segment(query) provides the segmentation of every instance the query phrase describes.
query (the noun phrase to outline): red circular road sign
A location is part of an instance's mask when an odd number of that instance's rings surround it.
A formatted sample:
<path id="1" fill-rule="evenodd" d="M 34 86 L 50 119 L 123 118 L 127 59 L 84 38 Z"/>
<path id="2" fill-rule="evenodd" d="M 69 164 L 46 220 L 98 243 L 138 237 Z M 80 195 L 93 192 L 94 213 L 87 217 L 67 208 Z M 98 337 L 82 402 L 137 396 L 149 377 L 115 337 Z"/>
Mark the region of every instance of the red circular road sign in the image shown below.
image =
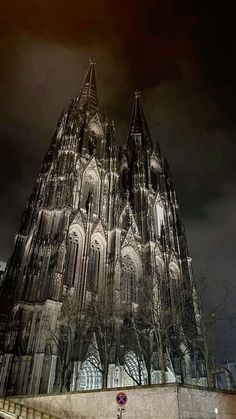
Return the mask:
<path id="1" fill-rule="evenodd" d="M 125 392 L 121 391 L 116 394 L 116 403 L 120 406 L 125 406 L 127 404 L 128 398 L 127 394 Z"/>

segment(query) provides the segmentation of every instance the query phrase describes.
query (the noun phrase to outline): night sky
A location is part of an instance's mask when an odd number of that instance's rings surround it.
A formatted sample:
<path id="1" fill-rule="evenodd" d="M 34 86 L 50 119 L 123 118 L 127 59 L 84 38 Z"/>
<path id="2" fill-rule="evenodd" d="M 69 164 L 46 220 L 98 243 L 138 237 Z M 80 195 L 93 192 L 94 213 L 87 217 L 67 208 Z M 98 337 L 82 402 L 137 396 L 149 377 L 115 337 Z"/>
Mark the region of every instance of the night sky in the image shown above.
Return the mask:
<path id="1" fill-rule="evenodd" d="M 214 345 L 217 354 L 222 360 L 236 356 L 235 268 L 236 252 L 236 55 L 235 15 L 227 2 L 180 0 L 133 0 L 125 1 L 103 0 L 83 1 L 14 0 L 1 2 L 0 41 L 0 116 L 0 147 L 1 157 L 0 172 L 0 258 L 7 259 L 11 253 L 14 236 L 18 228 L 22 212 L 37 176 L 43 157 L 47 149 L 61 111 L 77 93 L 91 57 L 95 57 L 97 64 L 97 74 L 100 102 L 116 125 L 118 143 L 125 142 L 132 108 L 133 93 L 136 88 L 142 91 L 142 100 L 154 143 L 158 141 L 170 164 L 183 217 L 196 280 L 204 275 L 207 283 L 203 293 L 205 308 L 217 306 L 222 300 L 226 287 L 230 289 L 230 300 L 213 330 L 215 334 Z"/>

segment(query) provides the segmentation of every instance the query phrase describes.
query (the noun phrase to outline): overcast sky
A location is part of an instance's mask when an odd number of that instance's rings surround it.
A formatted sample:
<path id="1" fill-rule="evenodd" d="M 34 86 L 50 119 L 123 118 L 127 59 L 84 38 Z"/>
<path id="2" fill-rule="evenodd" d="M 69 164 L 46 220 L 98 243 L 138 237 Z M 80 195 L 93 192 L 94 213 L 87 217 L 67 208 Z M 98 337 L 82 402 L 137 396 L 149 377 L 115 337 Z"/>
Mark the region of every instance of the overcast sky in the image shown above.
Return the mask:
<path id="1" fill-rule="evenodd" d="M 231 299 L 217 324 L 215 343 L 217 353 L 222 359 L 236 356 L 235 286 L 236 220 L 236 57 L 235 15 L 225 1 L 220 7 L 215 1 L 169 0 L 126 1 L 104 0 L 51 1 L 13 0 L 1 5 L 0 40 L 0 77 L 1 138 L 0 193 L 0 257 L 7 259 L 10 255 L 22 212 L 37 176 L 41 162 L 48 147 L 60 112 L 76 94 L 88 65 L 88 57 L 95 57 L 97 64 L 97 74 L 100 103 L 115 122 L 119 144 L 125 141 L 133 102 L 133 93 L 136 88 L 142 91 L 142 101 L 154 142 L 159 141 L 162 151 L 169 161 L 186 229 L 189 247 L 196 279 L 205 274 L 207 281 L 207 287 L 204 292 L 205 307 L 217 305 L 222 299 L 226 285 L 230 288 Z"/>

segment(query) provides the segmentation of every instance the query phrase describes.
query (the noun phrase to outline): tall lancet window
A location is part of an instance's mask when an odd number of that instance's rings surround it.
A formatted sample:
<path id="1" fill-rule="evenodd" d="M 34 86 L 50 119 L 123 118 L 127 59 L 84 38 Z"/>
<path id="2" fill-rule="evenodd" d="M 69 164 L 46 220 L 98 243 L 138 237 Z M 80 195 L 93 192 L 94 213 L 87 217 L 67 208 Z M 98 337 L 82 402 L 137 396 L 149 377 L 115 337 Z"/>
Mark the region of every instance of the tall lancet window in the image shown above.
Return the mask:
<path id="1" fill-rule="evenodd" d="M 122 282 L 121 280 L 123 291 L 123 300 L 133 302 L 137 303 L 138 301 L 138 293 L 137 274 L 135 266 L 135 265 L 131 257 L 127 254 L 122 258 L 122 277 L 121 275 Z"/>
<path id="2" fill-rule="evenodd" d="M 88 201 L 89 194 L 93 194 L 94 190 L 94 186 L 95 182 L 93 176 L 92 176 L 88 174 L 85 178 L 83 186 L 82 194 L 82 198 L 81 207 L 86 207 L 87 199 Z"/>
<path id="3" fill-rule="evenodd" d="M 85 176 L 83 183 L 82 189 L 81 200 L 81 207 L 87 209 L 89 199 L 92 201 L 93 205 L 93 212 L 97 213 L 99 208 L 99 202 L 100 184 L 98 180 L 96 175 L 92 172 L 88 172 Z"/>
<path id="4" fill-rule="evenodd" d="M 79 245 L 79 243 L 78 236 L 74 233 L 69 237 L 68 252 L 67 250 L 68 259 L 67 257 L 66 281 L 67 285 L 73 287 L 75 284 L 78 268 Z"/>
<path id="5" fill-rule="evenodd" d="M 88 151 L 91 156 L 94 152 L 95 153 L 97 145 L 97 140 L 93 132 L 92 133 L 91 132 L 89 136 L 88 147 Z"/>
<path id="6" fill-rule="evenodd" d="M 105 179 L 103 191 L 103 199 L 102 204 L 103 204 L 102 208 L 103 216 L 105 219 L 105 220 L 107 219 L 108 207 L 108 190 L 109 188 L 107 176 Z"/>
<path id="7" fill-rule="evenodd" d="M 88 266 L 88 273 L 87 278 L 88 288 L 92 290 L 97 291 L 98 287 L 99 279 L 100 266 L 101 254 L 101 250 L 100 245 L 96 239 L 92 242 L 92 244 L 90 250 Z"/>
<path id="8" fill-rule="evenodd" d="M 154 220 L 155 232 L 157 237 L 160 237 L 161 233 L 161 229 L 163 224 L 164 224 L 164 210 L 163 206 L 158 203 L 157 202 L 154 208 Z"/>

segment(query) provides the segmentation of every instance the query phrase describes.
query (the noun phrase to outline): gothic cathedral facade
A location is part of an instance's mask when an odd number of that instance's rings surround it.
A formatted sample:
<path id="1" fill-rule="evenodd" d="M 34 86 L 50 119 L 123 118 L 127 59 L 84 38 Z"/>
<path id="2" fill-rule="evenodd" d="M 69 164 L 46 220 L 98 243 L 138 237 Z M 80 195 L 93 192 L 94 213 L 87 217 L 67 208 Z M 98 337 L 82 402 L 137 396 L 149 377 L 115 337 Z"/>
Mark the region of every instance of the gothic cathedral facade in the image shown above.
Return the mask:
<path id="1" fill-rule="evenodd" d="M 1 287 L 1 315 L 0 395 L 50 393 L 59 389 L 69 390 L 177 381 L 204 385 L 206 381 L 206 361 L 204 357 L 204 339 L 184 229 L 168 164 L 162 156 L 158 143 L 154 147 L 143 110 L 139 92 L 135 93 L 134 106 L 126 146 L 117 148 L 114 124 L 109 122 L 99 108 L 96 85 L 95 64 L 91 62 L 80 91 L 67 110 L 62 113 L 23 217 Z"/>

